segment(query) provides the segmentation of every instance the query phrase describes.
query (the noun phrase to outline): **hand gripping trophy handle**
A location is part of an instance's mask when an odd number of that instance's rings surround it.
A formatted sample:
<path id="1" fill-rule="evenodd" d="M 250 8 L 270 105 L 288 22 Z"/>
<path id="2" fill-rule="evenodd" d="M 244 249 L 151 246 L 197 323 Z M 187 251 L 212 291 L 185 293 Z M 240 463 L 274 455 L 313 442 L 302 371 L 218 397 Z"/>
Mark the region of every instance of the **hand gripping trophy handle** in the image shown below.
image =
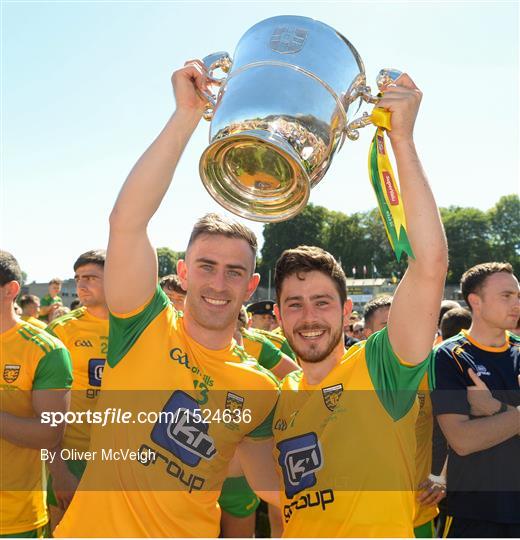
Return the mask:
<path id="1" fill-rule="evenodd" d="M 391 113 L 381 108 L 375 107 L 370 115 L 366 112 L 360 117 L 350 122 L 345 129 L 345 133 L 350 140 L 356 140 L 360 137 L 358 129 L 370 125 L 375 125 L 386 129 L 390 131 L 391 127 Z M 389 84 L 396 82 L 403 73 L 398 70 L 390 68 L 385 68 L 380 71 L 376 79 L 378 89 L 382 92 Z M 376 104 L 380 101 L 380 96 L 372 96 L 370 87 L 364 86 L 359 88 L 358 92 L 358 96 L 368 103 Z"/>
<path id="2" fill-rule="evenodd" d="M 201 91 L 202 95 L 208 102 L 203 115 L 205 120 L 211 121 L 216 106 L 218 93 L 221 86 L 226 78 L 225 76 L 220 78 L 214 77 L 214 72 L 220 69 L 223 73 L 228 73 L 232 66 L 232 60 L 229 54 L 223 50 L 219 52 L 216 52 L 204 57 L 202 61 L 207 69 L 207 80 L 208 90 L 207 92 Z"/>

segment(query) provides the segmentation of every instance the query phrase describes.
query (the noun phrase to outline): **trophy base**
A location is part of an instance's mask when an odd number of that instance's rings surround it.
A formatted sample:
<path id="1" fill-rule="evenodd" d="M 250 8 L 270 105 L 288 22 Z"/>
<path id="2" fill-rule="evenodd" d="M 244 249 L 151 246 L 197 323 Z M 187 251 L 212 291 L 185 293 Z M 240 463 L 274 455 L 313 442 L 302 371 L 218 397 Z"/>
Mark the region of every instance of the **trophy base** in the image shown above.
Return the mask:
<path id="1" fill-rule="evenodd" d="M 264 130 L 250 130 L 226 136 L 214 141 L 202 155 L 199 166 L 202 181 L 209 194 L 220 204 L 234 214 L 252 220 L 262 222 L 277 222 L 287 220 L 299 213 L 307 203 L 310 193 L 310 181 L 298 155 L 284 139 L 275 133 Z"/>

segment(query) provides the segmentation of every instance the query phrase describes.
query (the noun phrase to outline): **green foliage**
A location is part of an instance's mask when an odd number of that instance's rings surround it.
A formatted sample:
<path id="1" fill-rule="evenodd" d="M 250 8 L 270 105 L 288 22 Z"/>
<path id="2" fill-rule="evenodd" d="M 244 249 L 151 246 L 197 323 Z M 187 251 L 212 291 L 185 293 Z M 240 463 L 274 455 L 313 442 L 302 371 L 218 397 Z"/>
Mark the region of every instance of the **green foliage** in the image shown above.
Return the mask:
<path id="1" fill-rule="evenodd" d="M 299 245 L 324 245 L 325 231 L 328 225 L 327 217 L 330 211 L 322 207 L 309 204 L 300 214 L 289 220 L 277 223 L 270 223 L 265 225 L 263 230 L 264 244 L 261 252 L 262 258 L 259 268 L 262 278 L 262 284 L 266 283 L 269 268 L 274 269 L 277 259 L 285 249 L 295 248 Z"/>
<path id="2" fill-rule="evenodd" d="M 494 260 L 509 262 L 514 266 L 516 276 L 520 271 L 520 200 L 517 194 L 501 197 L 495 206 L 489 211 L 491 244 L 493 253 Z"/>
<path id="3" fill-rule="evenodd" d="M 363 266 L 367 268 L 367 277 L 389 277 L 393 274 L 402 276 L 407 266 L 406 260 L 397 262 L 389 244 L 378 210 L 374 209 L 370 211 L 348 215 L 310 204 L 297 216 L 285 222 L 264 225 L 264 242 L 259 269 L 262 276 L 262 284 L 266 285 L 269 269 L 274 270 L 276 261 L 284 250 L 301 245 L 317 245 L 332 253 L 342 265 L 347 275 L 352 277 L 352 268 L 357 267 L 356 277 L 363 277 Z M 465 270 L 478 263 L 495 260 L 513 263 L 517 276 L 520 271 L 520 201 L 517 195 L 509 195 L 501 198 L 493 208 L 486 212 L 473 208 L 451 207 L 440 210 L 448 241 L 450 261 L 447 282 L 457 283 Z"/>
<path id="4" fill-rule="evenodd" d="M 447 281 L 454 283 L 458 282 L 464 271 L 478 263 L 489 261 L 493 259 L 492 251 L 490 243 L 490 237 L 489 216 L 483 211 L 473 208 L 464 208 L 452 206 L 446 209 L 441 209 L 441 215 L 444 225 L 448 242 L 449 256 L 450 261 Z"/>
<path id="5" fill-rule="evenodd" d="M 160 278 L 166 275 L 176 273 L 176 269 L 177 261 L 185 257 L 185 252 L 178 252 L 174 251 L 167 247 L 157 248 L 158 266 L 158 277 Z"/>

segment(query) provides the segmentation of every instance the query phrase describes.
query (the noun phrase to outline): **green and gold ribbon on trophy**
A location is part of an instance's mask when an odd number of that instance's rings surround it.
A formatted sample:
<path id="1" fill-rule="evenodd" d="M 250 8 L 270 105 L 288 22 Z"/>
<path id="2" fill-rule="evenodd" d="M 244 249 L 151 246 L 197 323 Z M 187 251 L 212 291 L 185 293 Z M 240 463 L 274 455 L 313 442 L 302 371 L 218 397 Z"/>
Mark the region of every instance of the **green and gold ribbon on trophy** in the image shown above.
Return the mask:
<path id="1" fill-rule="evenodd" d="M 377 128 L 370 146 L 368 163 L 370 180 L 377 199 L 379 211 L 391 246 L 398 261 L 404 253 L 413 258 L 413 253 L 406 230 L 406 221 L 404 209 L 398 186 L 386 148 L 385 139 L 385 130 L 391 131 L 390 121 L 392 113 L 380 108 L 374 108 L 371 115 L 372 122 Z"/>

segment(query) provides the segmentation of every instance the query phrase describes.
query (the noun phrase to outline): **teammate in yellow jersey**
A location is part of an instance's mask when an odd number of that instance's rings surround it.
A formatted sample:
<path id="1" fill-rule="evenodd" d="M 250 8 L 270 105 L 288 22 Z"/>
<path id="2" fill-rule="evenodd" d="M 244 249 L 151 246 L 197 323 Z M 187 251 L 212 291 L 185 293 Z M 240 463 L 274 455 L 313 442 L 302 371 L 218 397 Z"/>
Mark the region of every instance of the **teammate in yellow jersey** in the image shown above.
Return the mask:
<path id="1" fill-rule="evenodd" d="M 435 478 L 432 474 L 432 452 L 433 422 L 432 407 L 427 374 L 424 374 L 418 389 L 418 398 L 419 410 L 416 425 L 416 439 L 417 443 L 415 487 L 418 491 L 416 498 L 416 507 L 414 519 L 414 534 L 416 538 L 432 538 L 435 532 L 434 519 L 439 513 L 437 503 L 445 497 L 445 487 L 438 482 L 434 482 Z M 365 305 L 363 314 L 366 336 L 368 337 L 376 332 L 386 328 L 391 304 L 393 297 L 384 295 L 374 298 Z"/>
<path id="2" fill-rule="evenodd" d="M 276 265 L 277 316 L 291 347 L 297 355 L 303 372 L 294 372 L 284 379 L 274 422 L 276 456 L 280 469 L 285 537 L 413 537 L 417 402 L 416 394 L 430 357 L 447 267 L 447 246 L 438 210 L 415 149 L 412 131 L 422 95 L 408 75 L 404 74 L 394 84 L 386 88 L 378 105 L 392 112 L 392 129 L 389 134 L 398 167 L 410 241 L 414 254 L 396 291 L 389 314 L 387 327 L 345 351 L 343 339 L 343 322 L 351 313 L 352 301 L 348 299 L 344 272 L 331 255 L 319 248 L 303 246 L 283 253 Z"/>
<path id="3" fill-rule="evenodd" d="M 6 251 L 0 251 L 0 358 L 2 379 L 0 385 L 0 536 L 33 538 L 41 537 L 48 518 L 45 502 L 41 449 L 51 449 L 60 443 L 63 432 L 62 427 L 53 427 L 48 423 L 43 422 L 43 413 L 56 412 L 64 413 L 68 410 L 72 378 L 69 354 L 61 342 L 44 331 L 18 318 L 13 309 L 14 301 L 20 290 L 22 275 L 16 259 Z"/>
<path id="4" fill-rule="evenodd" d="M 261 501 L 248 484 L 238 458 L 234 458 L 230 464 L 227 477 L 223 485 L 219 501 L 222 513 L 221 520 L 221 534 L 223 538 L 236 537 L 255 537 L 256 511 Z M 266 332 L 262 332 L 254 328 L 247 329 L 249 321 L 248 314 L 245 307 L 242 307 L 239 314 L 234 338 L 241 347 L 263 367 L 270 370 L 277 378 L 281 379 L 291 372 L 299 369 L 298 365 L 281 351 L 281 346 L 285 338 Z M 269 505 L 268 509 L 271 537 L 280 537 L 282 530 L 281 517 L 278 506 Z M 267 336 L 273 336 L 272 342 Z"/>
<path id="5" fill-rule="evenodd" d="M 65 344 L 71 355 L 74 380 L 72 388 L 71 411 L 77 412 L 94 409 L 101 386 L 101 380 L 107 354 L 109 329 L 108 312 L 104 292 L 104 279 L 105 250 L 91 250 L 80 255 L 73 265 L 77 294 L 83 306 L 62 317 L 54 320 L 49 324 L 48 332 L 56 336 Z M 55 496 L 54 487 L 73 494 L 86 465 L 85 459 L 66 459 L 66 466 L 61 469 L 65 472 L 59 477 L 49 477 L 48 492 L 48 501 L 51 517 L 51 531 L 58 524 L 62 517 L 67 505 L 58 506 L 58 501 Z M 90 425 L 86 423 L 73 423 L 68 425 L 65 431 L 62 447 L 83 452 L 88 450 L 90 445 Z M 56 459 L 60 459 L 60 453 L 56 453 Z"/>
<path id="6" fill-rule="evenodd" d="M 93 460 L 89 461 L 73 501 L 53 534 L 57 537 L 81 536 L 136 537 L 218 537 L 220 512 L 217 501 L 231 458 L 237 449 L 248 481 L 258 494 L 277 505 L 279 496 L 273 457 L 271 418 L 278 394 L 276 382 L 269 373 L 247 357 L 232 339 L 240 306 L 252 295 L 260 279 L 254 271 L 257 245 L 254 233 L 239 223 L 211 214 L 199 220 L 191 234 L 184 261 L 179 261 L 177 269 L 183 289 L 187 291 L 184 315 L 180 316 L 157 283 L 157 256 L 147 236 L 147 226 L 167 191 L 181 153 L 202 116 L 205 104 L 198 94 L 208 83 L 203 62 L 193 60 L 172 75 L 177 108 L 163 130 L 135 165 L 120 192 L 110 218 L 110 233 L 105 270 L 105 292 L 110 314 L 109 348 L 97 410 L 108 413 L 123 409 L 136 423 L 113 422 L 93 427 L 91 441 Z M 103 452 L 119 453 L 120 460 L 99 459 Z M 165 413 L 152 420 L 152 413 Z"/>
<path id="7" fill-rule="evenodd" d="M 37 296 L 33 295 L 26 294 L 19 298 L 18 303 L 22 311 L 21 319 L 41 329 L 45 329 L 47 325 L 43 322 L 38 319 L 40 311 L 40 300 Z"/>

